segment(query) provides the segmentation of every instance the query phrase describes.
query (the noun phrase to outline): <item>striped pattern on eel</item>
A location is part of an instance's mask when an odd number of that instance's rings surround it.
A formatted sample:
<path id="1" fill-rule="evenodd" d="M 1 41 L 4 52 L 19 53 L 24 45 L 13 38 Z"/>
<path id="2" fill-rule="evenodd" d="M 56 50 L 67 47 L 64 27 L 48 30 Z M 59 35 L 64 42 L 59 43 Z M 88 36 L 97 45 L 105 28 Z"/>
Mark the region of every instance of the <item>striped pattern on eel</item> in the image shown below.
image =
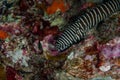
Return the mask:
<path id="1" fill-rule="evenodd" d="M 75 23 L 72 23 L 68 24 L 66 29 L 65 29 L 61 35 L 59 35 L 57 40 L 56 41 L 55 46 L 58 51 L 61 52 L 67 49 L 72 46 L 72 45 L 77 43 L 81 41 L 86 35 L 86 34 L 88 31 L 89 30 L 96 25 L 101 21 L 103 20 L 115 12 L 119 10 L 120 10 L 120 0 L 109 0 L 109 1 L 95 7 L 91 9 L 84 14 L 80 16 L 77 17 L 76 21 L 73 22 Z"/>

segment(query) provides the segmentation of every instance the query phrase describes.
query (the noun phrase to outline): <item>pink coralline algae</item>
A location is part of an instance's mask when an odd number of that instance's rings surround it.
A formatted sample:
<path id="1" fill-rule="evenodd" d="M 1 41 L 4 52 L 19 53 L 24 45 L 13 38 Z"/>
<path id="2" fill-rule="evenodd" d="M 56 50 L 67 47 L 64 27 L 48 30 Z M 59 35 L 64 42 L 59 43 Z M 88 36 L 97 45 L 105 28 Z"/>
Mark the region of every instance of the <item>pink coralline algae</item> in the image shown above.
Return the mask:
<path id="1" fill-rule="evenodd" d="M 43 51 L 47 51 L 48 52 L 53 56 L 59 55 L 58 54 L 58 52 L 55 48 L 54 43 L 55 45 L 55 40 L 52 38 L 54 38 L 53 35 L 49 35 L 45 37 L 43 41 L 41 41 L 42 47 L 43 47 Z"/>
<path id="2" fill-rule="evenodd" d="M 21 32 L 21 30 L 19 24 L 15 23 L 10 23 L 6 24 L 0 25 L 0 30 L 6 31 L 7 32 L 13 35 L 14 34 L 20 34 Z"/>
<path id="3" fill-rule="evenodd" d="M 95 6 L 95 4 L 91 2 L 86 2 L 88 3 L 85 3 L 82 5 L 80 10 L 82 10 Z"/>
<path id="4" fill-rule="evenodd" d="M 104 56 L 105 58 L 109 59 L 113 58 L 117 58 L 120 57 L 120 38 L 116 38 L 112 40 L 108 43 L 103 45 L 100 46 L 102 47 L 99 47 L 99 48 L 101 52 Z"/>

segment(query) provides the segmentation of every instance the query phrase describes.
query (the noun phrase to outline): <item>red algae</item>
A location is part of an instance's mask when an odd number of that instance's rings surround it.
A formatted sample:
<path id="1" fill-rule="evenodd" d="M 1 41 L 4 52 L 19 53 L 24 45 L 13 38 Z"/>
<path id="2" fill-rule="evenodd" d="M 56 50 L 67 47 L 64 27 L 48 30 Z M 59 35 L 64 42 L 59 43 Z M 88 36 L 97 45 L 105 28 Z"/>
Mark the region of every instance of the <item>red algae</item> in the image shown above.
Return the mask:
<path id="1" fill-rule="evenodd" d="M 62 13 L 66 11 L 67 9 L 68 11 L 69 6 L 64 4 L 64 1 L 62 0 L 54 0 L 52 4 L 52 5 L 47 8 L 47 13 L 50 14 L 54 14 L 58 8 L 59 9 L 60 9 Z"/>
<path id="2" fill-rule="evenodd" d="M 5 32 L 2 30 L 0 30 L 0 39 L 5 39 L 9 36 L 7 32 Z"/>
<path id="3" fill-rule="evenodd" d="M 58 26 L 50 26 L 50 25 L 49 21 L 43 21 L 41 22 L 43 27 L 42 29 L 38 28 L 41 26 L 38 22 L 34 24 L 33 29 L 32 31 L 34 35 L 39 35 L 39 39 L 42 41 L 44 37 L 45 37 L 51 34 L 51 35 L 55 35 L 54 36 L 60 33 Z"/>
<path id="4" fill-rule="evenodd" d="M 17 80 L 15 78 L 16 72 L 17 71 L 13 68 L 9 66 L 6 67 L 7 80 Z"/>

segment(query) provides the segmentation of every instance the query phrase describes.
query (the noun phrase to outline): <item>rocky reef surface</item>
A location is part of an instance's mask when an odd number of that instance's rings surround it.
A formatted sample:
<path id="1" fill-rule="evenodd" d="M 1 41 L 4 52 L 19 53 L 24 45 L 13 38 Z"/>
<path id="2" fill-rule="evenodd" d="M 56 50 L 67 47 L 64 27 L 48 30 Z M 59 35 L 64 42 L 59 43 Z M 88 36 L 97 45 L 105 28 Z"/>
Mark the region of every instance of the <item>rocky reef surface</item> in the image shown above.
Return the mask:
<path id="1" fill-rule="evenodd" d="M 48 46 L 51 46 L 47 43 L 49 42 L 49 38 L 60 34 L 63 29 L 64 31 L 65 27 L 64 26 L 71 20 L 75 17 L 72 16 L 76 16 L 79 14 L 84 14 L 85 10 L 87 10 L 93 7 L 98 4 L 100 4 L 106 0 L 70 0 L 1 0 L 0 3 L 0 72 L 0 80 L 120 80 L 120 24 L 120 13 L 119 11 L 109 17 L 99 24 L 98 23 L 97 28 L 93 29 L 92 29 L 88 32 L 88 36 L 86 37 L 84 41 L 82 41 L 75 45 L 71 46 L 68 50 L 64 51 L 61 55 L 51 55 L 50 50 L 49 52 Z"/>

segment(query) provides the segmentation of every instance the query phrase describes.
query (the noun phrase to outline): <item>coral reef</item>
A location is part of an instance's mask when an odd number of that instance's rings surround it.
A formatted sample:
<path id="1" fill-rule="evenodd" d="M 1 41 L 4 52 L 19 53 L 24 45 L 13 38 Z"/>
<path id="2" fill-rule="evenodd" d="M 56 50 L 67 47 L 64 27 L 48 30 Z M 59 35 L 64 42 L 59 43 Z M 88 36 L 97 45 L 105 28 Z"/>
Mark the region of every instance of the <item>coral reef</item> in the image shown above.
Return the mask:
<path id="1" fill-rule="evenodd" d="M 90 30 L 87 35 L 88 35 L 87 38 L 79 43 L 72 46 L 64 52 L 60 53 L 56 51 L 54 46 L 57 36 L 61 34 L 61 31 L 65 29 L 65 24 L 70 23 L 69 20 L 74 21 L 74 15 L 83 14 L 84 14 L 84 10 L 88 10 L 98 4 L 101 3 L 107 0 L 69 0 L 24 0 L 0 0 L 0 72 L 0 80 L 99 80 L 120 80 L 120 24 L 120 12 L 118 12 L 114 14 L 110 17 L 106 19 L 101 23 L 97 25 L 97 28 Z"/>

